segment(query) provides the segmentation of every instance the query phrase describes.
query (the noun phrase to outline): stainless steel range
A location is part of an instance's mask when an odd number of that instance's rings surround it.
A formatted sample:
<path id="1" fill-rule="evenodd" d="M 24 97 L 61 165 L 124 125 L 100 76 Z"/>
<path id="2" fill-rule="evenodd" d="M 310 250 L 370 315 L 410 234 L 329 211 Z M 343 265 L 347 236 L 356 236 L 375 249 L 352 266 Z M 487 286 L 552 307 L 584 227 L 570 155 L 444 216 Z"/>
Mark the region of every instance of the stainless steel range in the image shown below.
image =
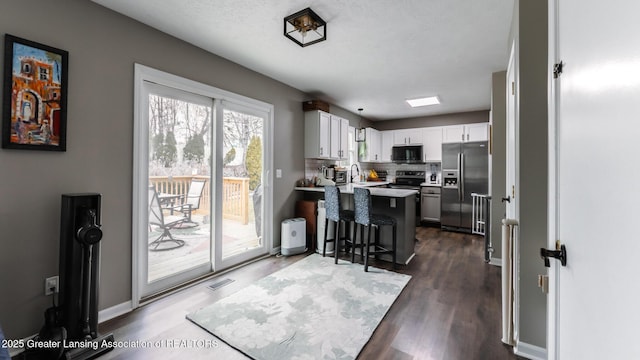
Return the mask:
<path id="1" fill-rule="evenodd" d="M 397 170 L 396 175 L 395 183 L 389 185 L 393 188 L 413 189 L 420 190 L 420 184 L 425 182 L 425 171 L 409 171 Z"/>
<path id="2" fill-rule="evenodd" d="M 396 175 L 395 183 L 389 184 L 389 188 L 406 189 L 416 190 L 416 224 L 420 224 L 421 212 L 421 197 L 420 193 L 421 187 L 420 185 L 425 182 L 425 171 L 411 171 L 397 170 Z"/>

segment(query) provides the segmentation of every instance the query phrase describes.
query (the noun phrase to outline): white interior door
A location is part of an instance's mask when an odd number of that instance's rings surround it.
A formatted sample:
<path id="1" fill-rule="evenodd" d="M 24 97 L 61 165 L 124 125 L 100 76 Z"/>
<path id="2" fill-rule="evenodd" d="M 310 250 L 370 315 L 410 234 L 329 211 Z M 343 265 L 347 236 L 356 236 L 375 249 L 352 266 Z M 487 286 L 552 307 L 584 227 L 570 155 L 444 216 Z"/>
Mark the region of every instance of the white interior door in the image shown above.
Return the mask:
<path id="1" fill-rule="evenodd" d="M 550 14 L 551 63 L 561 60 L 565 65 L 560 78 L 553 81 L 555 94 L 552 98 L 552 137 L 550 153 L 552 167 L 550 212 L 552 219 L 548 246 L 553 247 L 557 238 L 567 247 L 567 267 L 562 267 L 552 260 L 549 317 L 549 359 L 640 359 L 640 349 L 637 345 L 638 325 L 640 321 L 640 288 L 637 277 L 640 272 L 638 229 L 640 194 L 637 185 L 640 180 L 640 124 L 640 35 L 640 1 L 550 0 Z"/>
<path id="2" fill-rule="evenodd" d="M 507 106 L 506 135 L 507 150 L 506 155 L 506 184 L 505 195 L 506 201 L 504 201 L 506 218 L 512 220 L 519 221 L 518 193 L 519 155 L 519 148 L 518 143 L 519 133 L 518 126 L 519 122 L 518 111 L 518 89 L 517 76 L 518 72 L 517 47 L 517 42 L 514 41 L 511 46 L 510 57 L 507 72 L 507 97 L 506 102 Z M 513 327 L 513 339 L 503 339 L 503 342 L 511 343 L 511 341 L 517 342 L 519 335 L 519 283 L 518 268 L 519 250 L 517 233 L 518 227 L 515 227 L 514 234 L 516 234 L 514 241 L 511 247 L 507 246 L 503 247 L 501 256 L 504 263 L 511 259 L 515 260 L 510 264 L 505 264 L 505 266 L 510 266 L 511 275 L 507 277 L 511 280 L 513 288 L 513 297 L 511 302 L 513 318 L 511 323 Z M 511 255 L 504 253 L 508 251 Z"/>
<path id="3" fill-rule="evenodd" d="M 518 159 L 518 122 L 517 99 L 517 89 L 518 89 L 516 77 L 517 71 L 516 42 L 513 42 L 511 49 L 511 53 L 507 73 L 507 115 L 506 132 L 507 136 L 506 171 L 507 176 L 506 183 L 505 196 L 509 200 L 505 202 L 506 208 L 506 216 L 510 219 L 518 220 L 517 193 Z"/>

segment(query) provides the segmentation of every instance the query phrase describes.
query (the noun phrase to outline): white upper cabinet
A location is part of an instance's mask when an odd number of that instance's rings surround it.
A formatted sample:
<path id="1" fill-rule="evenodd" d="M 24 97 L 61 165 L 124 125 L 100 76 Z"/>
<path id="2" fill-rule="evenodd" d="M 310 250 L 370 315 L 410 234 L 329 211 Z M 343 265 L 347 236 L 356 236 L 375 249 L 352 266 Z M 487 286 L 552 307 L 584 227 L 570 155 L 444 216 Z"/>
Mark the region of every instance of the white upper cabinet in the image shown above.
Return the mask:
<path id="1" fill-rule="evenodd" d="M 349 124 L 348 120 L 330 114 L 322 111 L 310 111 L 305 113 L 305 158 L 312 158 L 342 160 L 348 158 L 348 130 Z"/>
<path id="2" fill-rule="evenodd" d="M 305 158 L 312 158 L 329 159 L 331 156 L 331 148 L 330 135 L 331 123 L 330 114 L 322 111 L 310 111 L 305 113 Z"/>
<path id="3" fill-rule="evenodd" d="M 443 127 L 443 137 L 442 142 L 445 143 L 458 142 L 462 142 L 464 137 L 464 125 L 457 125 L 455 126 L 447 126 Z"/>
<path id="4" fill-rule="evenodd" d="M 425 162 L 434 161 L 442 161 L 442 154 L 443 132 L 443 127 L 431 127 L 429 128 L 423 128 L 423 156 Z"/>
<path id="5" fill-rule="evenodd" d="M 398 130 L 393 130 L 393 137 L 394 145 L 419 145 L 423 144 L 423 140 L 422 129 L 402 129 Z"/>
<path id="6" fill-rule="evenodd" d="M 391 159 L 392 153 L 392 148 L 394 144 L 394 131 L 381 131 L 381 150 L 380 148 L 381 160 L 383 162 L 390 162 L 393 160 Z"/>
<path id="7" fill-rule="evenodd" d="M 358 155 L 359 161 L 364 162 L 382 162 L 381 147 L 381 134 L 378 130 L 371 128 L 366 128 L 365 131 L 366 135 L 365 144 L 363 150 L 361 142 L 358 144 L 359 148 Z"/>
<path id="8" fill-rule="evenodd" d="M 489 123 L 479 123 L 477 124 L 472 124 L 449 126 L 443 127 L 443 143 L 478 141 L 488 141 Z"/>
<path id="9" fill-rule="evenodd" d="M 473 124 L 465 125 L 465 131 L 466 137 L 465 141 L 488 141 L 489 137 L 489 123 L 480 123 L 478 124 Z"/>
<path id="10" fill-rule="evenodd" d="M 338 159 L 342 160 L 348 158 L 348 129 L 349 123 L 347 119 L 344 119 L 334 115 L 330 115 L 330 144 L 331 148 L 330 153 L 330 157 L 333 159 Z"/>

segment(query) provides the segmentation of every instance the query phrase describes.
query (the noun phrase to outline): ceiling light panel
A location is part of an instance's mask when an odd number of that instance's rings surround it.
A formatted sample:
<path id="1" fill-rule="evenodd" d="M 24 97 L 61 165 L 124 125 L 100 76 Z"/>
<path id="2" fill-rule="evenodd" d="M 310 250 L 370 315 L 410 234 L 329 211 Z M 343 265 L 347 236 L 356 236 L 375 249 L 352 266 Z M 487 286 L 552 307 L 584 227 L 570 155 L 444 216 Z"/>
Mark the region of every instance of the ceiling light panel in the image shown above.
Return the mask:
<path id="1" fill-rule="evenodd" d="M 431 97 L 420 98 L 414 99 L 410 99 L 406 100 L 408 104 L 412 107 L 419 107 L 423 106 L 436 105 L 440 104 L 439 98 L 437 96 L 433 96 Z"/>

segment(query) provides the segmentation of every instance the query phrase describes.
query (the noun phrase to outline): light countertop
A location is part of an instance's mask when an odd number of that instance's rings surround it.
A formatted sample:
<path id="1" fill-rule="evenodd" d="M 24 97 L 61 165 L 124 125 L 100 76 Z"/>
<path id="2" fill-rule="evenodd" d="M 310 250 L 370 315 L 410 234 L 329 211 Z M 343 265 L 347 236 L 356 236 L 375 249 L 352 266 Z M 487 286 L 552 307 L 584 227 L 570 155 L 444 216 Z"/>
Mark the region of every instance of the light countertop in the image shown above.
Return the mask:
<path id="1" fill-rule="evenodd" d="M 368 187 L 372 196 L 400 198 L 411 196 L 415 196 L 418 192 L 417 190 L 401 189 L 395 189 L 378 186 L 385 186 L 391 182 L 360 182 L 358 183 L 350 183 L 338 186 L 342 194 L 353 194 L 355 187 Z M 295 190 L 301 191 L 318 192 L 324 192 L 324 187 L 295 187 Z"/>

